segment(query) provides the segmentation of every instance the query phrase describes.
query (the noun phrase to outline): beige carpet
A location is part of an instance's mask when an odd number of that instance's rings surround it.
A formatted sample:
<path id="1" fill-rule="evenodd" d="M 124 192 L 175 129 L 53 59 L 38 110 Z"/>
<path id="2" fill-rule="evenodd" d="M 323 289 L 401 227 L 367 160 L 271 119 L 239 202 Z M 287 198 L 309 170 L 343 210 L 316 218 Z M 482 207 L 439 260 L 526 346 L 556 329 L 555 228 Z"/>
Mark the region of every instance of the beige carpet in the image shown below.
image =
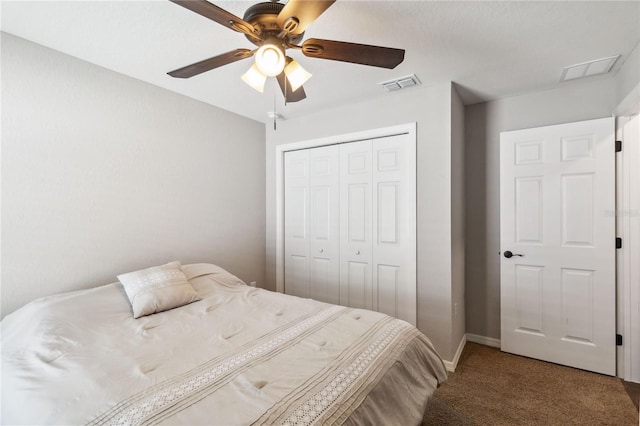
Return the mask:
<path id="1" fill-rule="evenodd" d="M 430 425 L 624 425 L 638 426 L 638 414 L 621 381 L 615 378 L 504 353 L 498 349 L 467 342 L 455 373 L 451 373 L 448 379 L 435 393 L 426 410 L 423 426 Z"/>

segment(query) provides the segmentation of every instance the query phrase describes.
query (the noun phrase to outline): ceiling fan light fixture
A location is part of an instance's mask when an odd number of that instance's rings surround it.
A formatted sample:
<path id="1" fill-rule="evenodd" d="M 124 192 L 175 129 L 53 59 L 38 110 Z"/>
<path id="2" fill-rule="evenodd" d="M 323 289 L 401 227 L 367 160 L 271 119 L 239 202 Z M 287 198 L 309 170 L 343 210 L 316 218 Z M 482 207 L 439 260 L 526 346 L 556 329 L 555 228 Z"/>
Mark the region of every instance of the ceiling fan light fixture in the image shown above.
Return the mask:
<path id="1" fill-rule="evenodd" d="M 258 49 L 255 56 L 255 63 L 259 71 L 264 75 L 268 77 L 275 77 L 281 73 L 285 66 L 285 55 L 282 48 L 271 42 L 267 42 Z"/>
<path id="2" fill-rule="evenodd" d="M 336 0 L 287 0 L 287 2 L 259 0 L 260 2 L 249 7 L 241 18 L 209 1 L 199 0 L 188 1 L 182 0 L 169 0 L 174 3 L 236 32 L 243 33 L 250 42 L 259 48 L 254 50 L 244 49 L 235 49 L 169 72 L 173 78 L 189 78 L 234 62 L 254 56 L 254 66 L 242 76 L 243 81 L 263 94 L 267 77 L 275 77 L 285 98 L 285 102 L 297 102 L 306 98 L 306 93 L 302 84 L 312 76 L 295 62 L 284 72 L 285 68 L 294 60 L 285 56 L 287 49 L 298 49 L 304 56 L 322 59 L 389 69 L 393 69 L 404 60 L 405 50 L 394 48 L 314 38 L 303 40 L 308 27 L 333 4 Z"/>
<path id="3" fill-rule="evenodd" d="M 295 91 L 307 81 L 313 75 L 307 71 L 295 60 L 291 60 L 284 69 L 285 73 L 293 91 Z"/>
<path id="4" fill-rule="evenodd" d="M 253 64 L 247 72 L 241 76 L 241 79 L 248 85 L 261 93 L 263 93 L 266 80 L 267 77 L 261 73 L 256 64 Z"/>

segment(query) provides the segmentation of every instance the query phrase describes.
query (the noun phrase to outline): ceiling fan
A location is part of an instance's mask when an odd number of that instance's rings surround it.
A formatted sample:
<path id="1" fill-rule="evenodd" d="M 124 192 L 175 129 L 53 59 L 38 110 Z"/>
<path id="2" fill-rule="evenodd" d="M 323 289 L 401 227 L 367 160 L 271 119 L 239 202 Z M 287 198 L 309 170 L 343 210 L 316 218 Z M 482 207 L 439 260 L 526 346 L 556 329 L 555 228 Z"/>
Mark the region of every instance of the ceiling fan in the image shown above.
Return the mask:
<path id="1" fill-rule="evenodd" d="M 399 49 L 320 39 L 308 39 L 301 44 L 305 30 L 326 10 L 333 4 L 336 0 L 289 0 L 285 5 L 275 0 L 254 4 L 246 10 L 242 19 L 223 9 L 205 0 L 169 0 L 175 3 L 233 30 L 244 34 L 246 38 L 259 48 L 253 49 L 236 49 L 175 70 L 168 73 L 171 77 L 188 78 L 255 55 L 255 64 L 241 77 L 245 82 L 262 93 L 267 76 L 276 78 L 287 102 L 297 102 L 307 97 L 302 86 L 311 76 L 299 63 L 286 55 L 286 49 L 300 50 L 307 57 L 333 60 L 392 69 L 403 61 L 405 50 Z"/>

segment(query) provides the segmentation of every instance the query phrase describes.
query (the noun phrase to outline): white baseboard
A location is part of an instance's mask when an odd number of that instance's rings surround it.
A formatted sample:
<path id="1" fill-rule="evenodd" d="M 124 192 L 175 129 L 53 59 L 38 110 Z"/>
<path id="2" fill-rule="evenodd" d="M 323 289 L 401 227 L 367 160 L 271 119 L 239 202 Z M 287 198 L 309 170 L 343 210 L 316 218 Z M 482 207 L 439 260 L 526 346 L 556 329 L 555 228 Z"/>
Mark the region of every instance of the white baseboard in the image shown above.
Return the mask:
<path id="1" fill-rule="evenodd" d="M 500 339 L 497 339 L 489 337 L 468 333 L 466 335 L 466 340 L 470 342 L 498 348 L 501 348 L 501 343 Z"/>
<path id="2" fill-rule="evenodd" d="M 452 361 L 449 361 L 443 360 L 446 370 L 450 372 L 454 372 L 457 366 L 458 362 L 467 340 L 467 335 L 463 335 Z"/>

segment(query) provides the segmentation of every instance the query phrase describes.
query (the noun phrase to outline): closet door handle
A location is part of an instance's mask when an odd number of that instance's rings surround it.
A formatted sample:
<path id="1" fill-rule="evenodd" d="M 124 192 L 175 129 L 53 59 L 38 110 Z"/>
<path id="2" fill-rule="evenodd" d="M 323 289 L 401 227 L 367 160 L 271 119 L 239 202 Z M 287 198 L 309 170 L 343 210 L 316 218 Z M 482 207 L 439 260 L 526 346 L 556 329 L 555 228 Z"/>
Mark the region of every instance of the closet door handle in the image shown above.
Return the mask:
<path id="1" fill-rule="evenodd" d="M 320 250 L 319 248 L 319 252 L 322 253 L 325 251 L 321 248 Z"/>
<path id="2" fill-rule="evenodd" d="M 360 254 L 360 250 L 356 250 L 355 254 L 358 255 Z"/>

